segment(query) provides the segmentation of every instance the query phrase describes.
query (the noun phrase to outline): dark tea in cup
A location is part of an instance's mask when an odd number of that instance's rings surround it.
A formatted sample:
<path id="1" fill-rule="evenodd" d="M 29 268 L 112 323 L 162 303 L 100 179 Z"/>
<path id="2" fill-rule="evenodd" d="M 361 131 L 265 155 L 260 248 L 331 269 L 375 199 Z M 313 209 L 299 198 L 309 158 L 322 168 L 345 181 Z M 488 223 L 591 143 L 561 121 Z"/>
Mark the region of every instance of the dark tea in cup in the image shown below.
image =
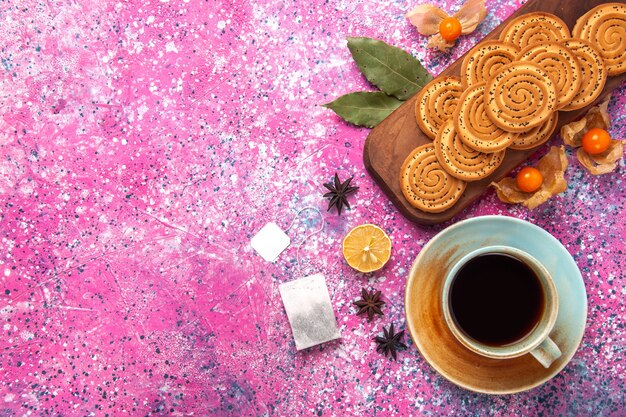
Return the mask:
<path id="1" fill-rule="evenodd" d="M 541 320 L 545 307 L 545 296 L 540 279 L 532 268 L 523 261 L 512 255 L 494 252 L 481 254 L 470 259 L 459 268 L 452 280 L 449 292 L 449 306 L 452 317 L 459 329 L 475 341 L 488 346 L 506 346 L 517 342 L 531 334 Z"/>
<path id="2" fill-rule="evenodd" d="M 496 359 L 511 359 L 530 353 L 542 366 L 549 368 L 561 355 L 561 351 L 550 335 L 558 317 L 558 292 L 550 273 L 537 259 L 519 248 L 501 245 L 478 247 L 450 264 L 442 285 L 441 298 L 444 319 L 449 329 L 458 341 L 474 353 Z"/>

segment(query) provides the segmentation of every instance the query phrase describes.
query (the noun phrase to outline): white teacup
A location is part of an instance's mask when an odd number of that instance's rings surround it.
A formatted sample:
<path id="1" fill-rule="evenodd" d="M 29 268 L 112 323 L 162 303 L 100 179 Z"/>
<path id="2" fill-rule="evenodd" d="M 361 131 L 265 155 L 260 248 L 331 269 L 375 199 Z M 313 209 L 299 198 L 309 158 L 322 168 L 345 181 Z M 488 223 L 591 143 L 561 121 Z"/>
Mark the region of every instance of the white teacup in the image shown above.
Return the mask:
<path id="1" fill-rule="evenodd" d="M 505 246 L 488 246 L 473 251 L 462 257 L 448 272 L 444 281 L 442 295 L 442 303 L 445 320 L 452 333 L 466 347 L 477 354 L 496 359 L 505 359 L 518 357 L 529 353 L 543 365 L 547 368 L 562 355 L 559 348 L 549 336 L 557 319 L 558 311 L 558 294 L 554 282 L 545 267 L 529 254 L 516 248 Z M 459 288 L 454 289 L 455 279 L 462 275 L 468 276 L 470 269 L 476 265 L 476 258 L 489 254 L 503 255 L 515 258 L 530 269 L 543 294 L 543 301 L 536 317 L 530 324 L 528 332 L 521 335 L 518 339 L 502 344 L 486 343 L 473 336 L 461 327 L 453 311 L 455 307 L 451 305 L 451 295 L 454 291 L 456 297 L 463 297 L 462 289 L 464 284 L 458 283 Z M 481 311 L 489 311 L 489 307 L 483 308 L 486 304 L 480 304 L 475 307 Z M 489 332 L 490 320 L 488 315 L 485 321 L 485 331 Z M 471 307 L 471 297 L 464 305 Z M 539 305 L 539 300 L 528 300 L 528 303 L 535 302 Z M 506 273 L 501 278 L 507 279 Z M 473 260 L 473 264 L 467 264 Z"/>

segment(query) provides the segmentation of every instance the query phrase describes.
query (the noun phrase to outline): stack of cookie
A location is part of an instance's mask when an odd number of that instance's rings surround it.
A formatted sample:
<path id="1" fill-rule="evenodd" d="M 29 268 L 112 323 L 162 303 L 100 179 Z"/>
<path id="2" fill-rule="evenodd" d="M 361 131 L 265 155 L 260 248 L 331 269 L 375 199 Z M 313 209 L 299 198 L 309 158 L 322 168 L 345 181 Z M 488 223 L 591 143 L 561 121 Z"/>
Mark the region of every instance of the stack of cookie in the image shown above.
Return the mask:
<path id="1" fill-rule="evenodd" d="M 417 97 L 415 111 L 418 127 L 434 142 L 415 148 L 401 165 L 400 180 L 402 192 L 411 205 L 423 211 L 435 213 L 444 211 L 454 205 L 465 190 L 467 182 L 481 180 L 492 174 L 502 162 L 507 149 L 522 150 L 532 149 L 546 142 L 551 136 L 557 125 L 559 111 L 577 110 L 594 102 L 601 92 L 608 77 L 626 72 L 626 4 L 608 3 L 594 8 L 578 19 L 571 33 L 566 24 L 559 17 L 546 13 L 533 13 L 520 16 L 510 22 L 501 33 L 499 39 L 482 42 L 470 51 L 462 62 L 461 77 L 440 77 L 433 80 L 421 90 Z"/>

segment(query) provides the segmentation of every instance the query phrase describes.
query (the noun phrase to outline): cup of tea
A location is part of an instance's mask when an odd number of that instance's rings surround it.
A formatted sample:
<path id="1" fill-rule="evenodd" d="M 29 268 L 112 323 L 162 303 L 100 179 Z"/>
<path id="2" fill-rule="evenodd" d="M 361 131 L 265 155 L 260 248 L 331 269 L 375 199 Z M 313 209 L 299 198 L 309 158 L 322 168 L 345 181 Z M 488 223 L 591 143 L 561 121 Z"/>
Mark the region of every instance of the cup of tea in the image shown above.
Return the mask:
<path id="1" fill-rule="evenodd" d="M 491 358 L 504 359 L 518 357 L 529 353 L 547 369 L 561 354 L 560 349 L 549 336 L 558 316 L 558 293 L 552 278 L 544 266 L 528 253 L 516 248 L 505 246 L 488 246 L 470 252 L 453 265 L 445 277 L 442 294 L 442 303 L 445 321 L 453 334 L 464 346 L 478 354 Z"/>

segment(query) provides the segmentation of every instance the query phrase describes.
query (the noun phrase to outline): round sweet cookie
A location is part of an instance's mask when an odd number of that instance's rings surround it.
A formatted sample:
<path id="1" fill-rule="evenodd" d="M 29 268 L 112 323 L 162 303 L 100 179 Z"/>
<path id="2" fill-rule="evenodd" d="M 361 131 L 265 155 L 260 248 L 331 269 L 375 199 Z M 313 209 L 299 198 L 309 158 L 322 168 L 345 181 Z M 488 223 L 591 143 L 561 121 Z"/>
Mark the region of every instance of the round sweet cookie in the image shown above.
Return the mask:
<path id="1" fill-rule="evenodd" d="M 524 61 L 517 61 L 503 67 L 500 71 L 492 80 L 487 83 L 485 93 L 485 107 L 487 116 L 495 125 L 508 132 L 523 132 L 540 125 L 550 118 L 556 107 L 556 88 L 548 73 L 535 63 Z"/>
<path id="2" fill-rule="evenodd" d="M 598 49 L 603 59 L 606 66 L 608 75 L 613 76 L 626 72 L 626 4 L 618 3 L 606 3 L 593 8 L 578 19 L 572 31 L 573 37 L 589 41 L 594 46 Z"/>
<path id="3" fill-rule="evenodd" d="M 472 86 L 465 90 L 461 96 L 453 119 L 455 128 L 462 142 L 468 147 L 477 151 L 482 152 L 489 153 L 501 151 L 511 144 L 517 135 L 517 133 L 506 131 L 498 127 L 487 114 L 485 104 L 485 89 L 486 83 L 483 82 Z"/>
<path id="4" fill-rule="evenodd" d="M 509 146 L 510 149 L 519 150 L 528 150 L 540 146 L 549 140 L 557 125 L 558 119 L 558 112 L 553 112 L 552 117 L 542 124 L 533 128 L 526 132 L 520 133 Z"/>
<path id="5" fill-rule="evenodd" d="M 535 12 L 518 16 L 509 22 L 505 27 L 500 34 L 499 39 L 505 42 L 511 43 L 522 49 L 530 45 L 563 40 L 571 37 L 569 29 L 563 20 L 553 14 L 541 12 Z"/>
<path id="6" fill-rule="evenodd" d="M 472 85 L 490 80 L 496 75 L 500 68 L 514 61 L 520 50 L 515 45 L 497 40 L 488 40 L 480 43 L 469 52 L 462 61 L 461 75 L 462 74 L 461 82 L 464 89 Z"/>
<path id="7" fill-rule="evenodd" d="M 530 45 L 522 50 L 517 57 L 517 60 L 534 62 L 547 71 L 550 76 L 556 85 L 557 99 L 556 109 L 562 109 L 569 105 L 580 90 L 582 82 L 582 72 L 576 56 L 573 52 L 561 43 L 551 42 L 547 42 L 540 44 Z"/>
<path id="8" fill-rule="evenodd" d="M 574 97 L 570 103 L 561 109 L 565 111 L 577 110 L 590 104 L 601 94 L 607 79 L 607 71 L 599 51 L 589 42 L 579 39 L 569 39 L 561 42 L 577 57 L 579 63 L 582 75 L 581 86 L 579 91 Z"/>
<path id="9" fill-rule="evenodd" d="M 456 133 L 453 120 L 448 120 L 442 127 L 439 132 L 433 143 L 438 161 L 447 172 L 454 177 L 468 182 L 482 179 L 488 176 L 499 167 L 503 160 L 505 152 L 504 150 L 492 153 L 486 153 L 480 152 L 466 146 Z"/>
<path id="10" fill-rule="evenodd" d="M 431 213 L 437 213 L 447 210 L 456 203 L 464 191 L 467 183 L 452 176 L 443 169 L 437 158 L 433 144 L 429 143 L 416 148 L 411 152 L 402 165 L 400 172 L 400 185 L 404 196 L 412 206 L 420 210 Z"/>
<path id="11" fill-rule="evenodd" d="M 433 140 L 439 129 L 448 118 L 452 117 L 462 91 L 462 87 L 459 78 L 455 77 L 439 77 L 430 82 L 420 90 L 416 102 L 415 112 L 417 124 L 424 133 Z"/>

